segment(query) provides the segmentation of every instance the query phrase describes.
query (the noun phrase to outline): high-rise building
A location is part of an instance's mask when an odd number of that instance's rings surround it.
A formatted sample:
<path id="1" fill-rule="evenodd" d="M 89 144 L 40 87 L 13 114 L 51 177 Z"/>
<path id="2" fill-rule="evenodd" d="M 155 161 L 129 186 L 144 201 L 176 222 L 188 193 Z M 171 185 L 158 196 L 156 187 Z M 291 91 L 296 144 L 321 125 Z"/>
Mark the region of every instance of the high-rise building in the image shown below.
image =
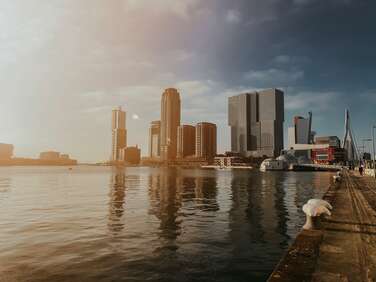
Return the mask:
<path id="1" fill-rule="evenodd" d="M 181 107 L 180 96 L 179 92 L 173 88 L 169 88 L 164 91 L 162 96 L 161 107 L 161 133 L 160 137 L 161 149 L 161 159 L 164 161 L 175 160 L 177 153 L 177 129 L 180 124 Z"/>
<path id="2" fill-rule="evenodd" d="M 150 125 L 149 132 L 149 157 L 155 159 L 160 158 L 160 129 L 161 123 L 158 119 L 158 121 L 152 121 Z"/>
<path id="3" fill-rule="evenodd" d="M 245 157 L 253 156 L 254 157 L 263 157 L 261 156 L 273 157 L 278 156 L 283 148 L 283 133 L 284 111 L 284 93 L 280 90 L 274 89 L 242 94 L 235 96 L 229 97 L 228 104 L 228 123 L 231 128 L 231 151 L 239 153 Z"/>
<path id="4" fill-rule="evenodd" d="M 311 130 L 312 122 L 312 114 L 313 113 L 309 112 L 309 116 L 310 117 L 306 118 L 299 116 L 295 116 L 293 120 L 293 126 L 288 128 L 288 147 L 293 149 L 296 144 L 312 144 L 313 142 L 313 135 Z"/>
<path id="5" fill-rule="evenodd" d="M 195 142 L 196 144 L 195 133 L 196 129 L 194 126 L 190 125 L 181 125 L 178 127 L 177 140 L 177 157 L 180 158 L 184 158 L 188 156 L 192 156 L 195 155 Z"/>
<path id="6" fill-rule="evenodd" d="M 112 158 L 111 156 L 112 161 L 124 161 L 122 150 L 126 148 L 127 142 L 126 119 L 126 114 L 124 110 L 123 112 L 120 106 L 118 108 L 113 110 L 112 113 Z"/>
<path id="7" fill-rule="evenodd" d="M 213 160 L 217 152 L 217 128 L 215 124 L 206 122 L 201 122 L 196 125 L 196 157 L 199 158 L 203 158 L 207 160 Z"/>

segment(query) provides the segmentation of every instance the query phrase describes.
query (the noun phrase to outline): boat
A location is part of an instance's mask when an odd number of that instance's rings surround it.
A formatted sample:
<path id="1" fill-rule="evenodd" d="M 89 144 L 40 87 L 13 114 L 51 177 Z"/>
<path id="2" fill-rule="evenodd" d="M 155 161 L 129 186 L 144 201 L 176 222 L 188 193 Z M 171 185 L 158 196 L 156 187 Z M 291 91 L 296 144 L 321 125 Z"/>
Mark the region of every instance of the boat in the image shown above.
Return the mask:
<path id="1" fill-rule="evenodd" d="M 286 163 L 282 160 L 273 159 L 269 158 L 270 159 L 266 159 L 261 163 L 260 167 L 260 171 L 264 172 L 267 171 L 280 171 L 285 170 Z"/>
<path id="2" fill-rule="evenodd" d="M 204 165 L 200 167 L 202 168 L 209 169 L 225 170 L 240 169 L 253 169 L 253 167 L 251 166 L 240 165 L 236 166 L 228 166 L 212 165 Z"/>

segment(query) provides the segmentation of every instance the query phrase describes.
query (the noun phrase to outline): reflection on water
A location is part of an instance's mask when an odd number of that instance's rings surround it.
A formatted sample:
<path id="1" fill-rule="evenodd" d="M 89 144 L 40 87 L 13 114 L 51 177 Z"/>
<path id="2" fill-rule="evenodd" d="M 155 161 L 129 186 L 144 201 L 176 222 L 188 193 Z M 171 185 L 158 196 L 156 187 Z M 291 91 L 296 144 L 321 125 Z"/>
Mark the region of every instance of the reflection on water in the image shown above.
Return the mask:
<path id="1" fill-rule="evenodd" d="M 121 169 L 97 167 L 78 167 L 71 171 L 60 168 L 20 168 L 0 168 L 0 276 L 11 281 L 242 281 L 264 281 L 304 223 L 304 216 L 300 209 L 307 199 L 320 196 L 326 191 L 330 181 L 330 173 L 287 173 L 283 172 L 269 173 L 260 173 L 256 171 L 226 171 L 168 168 L 131 168 Z"/>
<path id="2" fill-rule="evenodd" d="M 11 183 L 9 182 L 11 182 L 11 178 L 2 176 L 0 178 L 0 193 L 5 192 L 3 193 L 7 192 L 10 187 Z"/>
<path id="3" fill-rule="evenodd" d="M 110 210 L 109 213 L 109 218 L 108 222 L 109 230 L 114 233 L 117 233 L 123 230 L 124 224 L 122 221 L 122 216 L 124 212 L 125 198 L 126 189 L 125 182 L 125 172 L 122 170 L 116 170 L 111 176 L 109 198 L 110 198 L 109 205 Z"/>

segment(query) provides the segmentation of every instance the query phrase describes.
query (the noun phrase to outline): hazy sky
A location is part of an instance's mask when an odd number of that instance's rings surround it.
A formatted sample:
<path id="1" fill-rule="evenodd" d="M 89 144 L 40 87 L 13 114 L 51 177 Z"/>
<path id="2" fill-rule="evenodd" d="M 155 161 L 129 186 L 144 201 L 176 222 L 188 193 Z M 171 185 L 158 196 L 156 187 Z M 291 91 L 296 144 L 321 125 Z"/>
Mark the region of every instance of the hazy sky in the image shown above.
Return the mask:
<path id="1" fill-rule="evenodd" d="M 344 108 L 350 108 L 355 133 L 358 139 L 370 136 L 371 124 L 376 122 L 376 1 L 348 0 L 222 0 L 27 0 L 0 0 L 0 142 L 14 143 L 16 156 L 36 157 L 42 150 L 52 149 L 68 153 L 81 161 L 98 161 L 109 159 L 111 138 L 110 124 L 112 108 L 121 104 L 127 112 L 128 144 L 141 146 L 143 155 L 147 154 L 148 127 L 151 120 L 159 119 L 162 89 L 172 86 L 177 87 L 182 99 L 182 122 L 187 123 L 208 121 L 217 123 L 219 131 L 219 151 L 229 148 L 229 129 L 227 125 L 227 97 L 247 90 L 276 87 L 285 89 L 286 118 L 285 127 L 289 125 L 294 114 L 305 115 L 309 110 L 313 111 L 313 126 L 319 135 L 343 135 Z"/>

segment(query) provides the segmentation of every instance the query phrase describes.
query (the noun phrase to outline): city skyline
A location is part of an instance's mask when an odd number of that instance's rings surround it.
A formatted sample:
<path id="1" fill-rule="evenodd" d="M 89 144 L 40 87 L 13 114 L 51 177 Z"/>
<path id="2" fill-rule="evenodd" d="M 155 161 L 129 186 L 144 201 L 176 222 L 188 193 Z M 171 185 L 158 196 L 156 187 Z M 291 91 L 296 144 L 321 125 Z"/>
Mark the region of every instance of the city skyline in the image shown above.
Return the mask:
<path id="1" fill-rule="evenodd" d="M 210 160 L 217 154 L 222 154 L 227 152 L 238 153 L 246 157 L 276 157 L 284 150 L 291 148 L 291 138 L 296 138 L 297 125 L 301 126 L 301 130 L 307 131 L 306 127 L 311 128 L 312 120 L 312 112 L 308 112 L 310 118 L 295 115 L 291 123 L 284 124 L 285 109 L 284 104 L 284 92 L 278 89 L 269 89 L 259 90 L 249 93 L 242 93 L 228 97 L 227 103 L 228 109 L 227 124 L 231 131 L 234 123 L 238 123 L 240 118 L 243 122 L 242 126 L 249 129 L 244 132 L 242 140 L 230 134 L 230 149 L 218 152 L 217 124 L 202 121 L 193 125 L 181 124 L 182 105 L 179 90 L 169 87 L 163 91 L 160 104 L 161 119 L 165 119 L 165 139 L 169 145 L 164 147 L 171 147 L 171 140 L 175 139 L 173 151 L 174 157 L 162 158 L 161 127 L 161 120 L 150 121 L 147 135 L 148 149 L 145 154 L 140 154 L 141 150 L 138 145 L 127 147 L 127 133 L 126 112 L 121 106 L 113 107 L 111 123 L 112 131 L 111 157 L 109 161 L 124 161 L 126 150 L 136 148 L 139 152 L 140 156 L 150 160 L 170 161 L 187 157 L 201 158 Z M 200 149 L 200 144 L 202 137 L 198 134 L 202 128 L 207 127 L 211 140 Z M 195 139 L 187 147 L 195 147 L 187 149 L 190 153 L 193 149 L 194 154 L 186 154 L 183 139 Z M 262 143 L 272 145 L 274 153 L 268 153 L 260 147 Z M 249 143 L 250 150 L 241 149 L 239 145 L 233 144 L 234 140 L 239 143 Z M 346 109 L 345 127 L 347 128 L 349 115 L 350 110 Z M 265 138 L 265 134 L 270 131 L 277 136 Z M 187 134 L 183 131 L 194 128 L 194 134 Z M 254 132 L 255 125 L 260 132 L 258 138 Z M 201 151 L 211 151 L 208 155 L 203 156 Z M 312 141 L 317 132 L 312 131 Z M 12 152 L 14 149 L 13 144 L 0 144 L 12 146 Z M 262 123 L 266 124 L 266 129 L 262 129 Z M 344 135 L 348 137 L 348 132 L 346 128 Z M 368 151 L 365 146 L 362 151 Z M 102 162 L 102 160 L 95 160 L 95 162 Z M 13 157 L 21 157 L 14 154 Z M 371 148 L 367 148 L 370 153 Z M 268 127 L 273 124 L 272 128 Z"/>
<path id="2" fill-rule="evenodd" d="M 370 137 L 372 124 L 375 123 L 376 85 L 374 80 L 375 66 L 374 52 L 376 27 L 372 13 L 376 7 L 373 1 L 329 0 L 325 2 L 312 0 L 300 1 L 207 1 L 185 0 L 127 1 L 102 2 L 60 1 L 45 2 L 37 1 L 4 0 L 1 4 L 1 29 L 3 47 L 0 56 L 0 142 L 14 144 L 16 156 L 33 157 L 43 150 L 59 148 L 83 162 L 108 161 L 111 138 L 98 132 L 109 132 L 110 109 L 120 104 L 128 113 L 129 144 L 139 144 L 144 156 L 148 150 L 147 132 L 150 120 L 158 120 L 160 94 L 167 87 L 179 88 L 184 105 L 181 124 L 194 124 L 205 119 L 218 125 L 218 151 L 222 152 L 230 149 L 230 131 L 227 125 L 226 98 L 237 94 L 273 87 L 285 91 L 286 108 L 284 144 L 287 144 L 287 129 L 294 115 L 305 115 L 309 110 L 316 114 L 312 127 L 323 135 L 336 135 L 343 138 L 343 114 L 345 107 L 350 109 L 355 136 L 360 139 Z"/>

